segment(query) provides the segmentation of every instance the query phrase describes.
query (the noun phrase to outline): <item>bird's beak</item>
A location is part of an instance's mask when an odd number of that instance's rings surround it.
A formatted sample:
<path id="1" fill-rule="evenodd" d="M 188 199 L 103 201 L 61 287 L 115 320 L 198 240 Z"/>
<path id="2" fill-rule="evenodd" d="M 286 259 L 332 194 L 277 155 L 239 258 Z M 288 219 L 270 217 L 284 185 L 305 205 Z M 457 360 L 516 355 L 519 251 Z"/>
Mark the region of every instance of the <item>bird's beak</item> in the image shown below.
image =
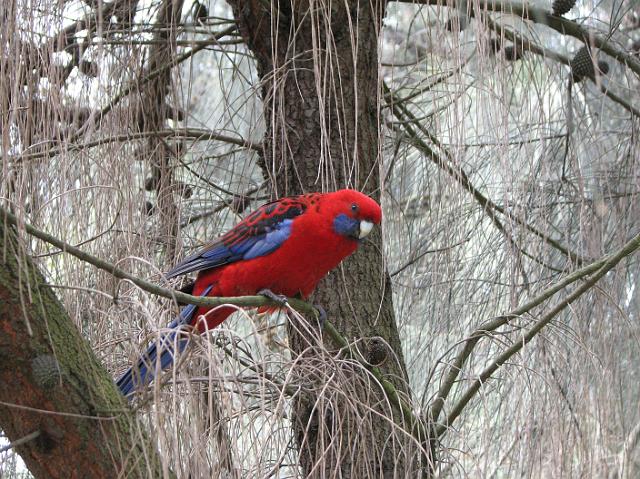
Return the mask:
<path id="1" fill-rule="evenodd" d="M 359 234 L 358 239 L 362 239 L 368 235 L 371 231 L 373 228 L 374 224 L 371 222 L 365 220 L 361 220 L 363 221 L 360 221 Z"/>

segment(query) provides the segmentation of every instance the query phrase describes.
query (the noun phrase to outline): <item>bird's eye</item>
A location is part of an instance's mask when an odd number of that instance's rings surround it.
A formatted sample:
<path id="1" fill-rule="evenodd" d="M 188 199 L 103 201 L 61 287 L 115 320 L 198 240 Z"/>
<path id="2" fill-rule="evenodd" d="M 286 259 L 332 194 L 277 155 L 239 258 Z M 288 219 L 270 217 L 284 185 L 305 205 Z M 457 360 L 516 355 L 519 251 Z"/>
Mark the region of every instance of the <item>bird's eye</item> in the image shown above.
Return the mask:
<path id="1" fill-rule="evenodd" d="M 354 202 L 351 206 L 351 210 L 354 212 L 357 212 L 359 208 L 357 204 L 355 203 Z"/>

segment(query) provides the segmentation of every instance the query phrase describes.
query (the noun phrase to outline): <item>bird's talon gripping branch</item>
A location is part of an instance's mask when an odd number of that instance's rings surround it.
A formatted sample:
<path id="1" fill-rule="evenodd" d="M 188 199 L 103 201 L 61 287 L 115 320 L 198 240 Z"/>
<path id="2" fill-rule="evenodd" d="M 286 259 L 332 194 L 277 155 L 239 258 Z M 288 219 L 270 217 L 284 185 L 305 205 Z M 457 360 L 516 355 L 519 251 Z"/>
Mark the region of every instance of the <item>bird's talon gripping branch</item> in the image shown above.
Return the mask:
<path id="1" fill-rule="evenodd" d="M 286 296 L 275 293 L 269 289 L 263 289 L 258 292 L 258 295 L 263 296 L 273 301 L 279 305 L 279 306 L 284 307 L 288 305 L 288 301 Z"/>

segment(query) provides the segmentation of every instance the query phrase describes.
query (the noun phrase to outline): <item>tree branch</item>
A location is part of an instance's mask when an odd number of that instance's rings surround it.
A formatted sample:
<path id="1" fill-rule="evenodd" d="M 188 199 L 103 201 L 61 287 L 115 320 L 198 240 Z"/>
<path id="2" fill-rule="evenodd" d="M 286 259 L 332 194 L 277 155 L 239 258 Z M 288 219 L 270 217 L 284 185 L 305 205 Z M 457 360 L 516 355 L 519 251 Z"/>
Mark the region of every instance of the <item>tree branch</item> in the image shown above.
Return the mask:
<path id="1" fill-rule="evenodd" d="M 273 301 L 262 296 L 214 297 L 204 297 L 194 296 L 174 290 L 162 287 L 126 272 L 109 262 L 96 257 L 53 236 L 36 228 L 30 224 L 19 221 L 17 217 L 8 211 L 1 212 L 8 223 L 24 229 L 28 234 L 48 243 L 71 255 L 104 271 L 119 279 L 130 281 L 141 289 L 155 295 L 167 298 L 182 304 L 193 304 L 199 306 L 215 307 L 226 304 L 231 304 L 242 307 L 278 306 Z M 316 311 L 312 305 L 296 298 L 289 298 L 289 303 L 292 308 L 304 313 L 315 315 Z"/>
<path id="2" fill-rule="evenodd" d="M 186 60 L 190 58 L 198 52 L 207 48 L 208 44 L 200 44 L 195 46 L 188 51 L 178 56 L 163 64 L 159 67 L 147 73 L 144 77 L 139 80 L 132 81 L 126 86 L 99 112 L 93 117 L 88 120 L 72 137 L 69 142 L 76 141 L 87 127 L 94 121 L 99 121 L 115 107 L 120 101 L 128 96 L 131 92 L 141 88 L 144 85 L 162 75 L 165 71 L 174 67 Z M 235 24 L 214 34 L 212 38 L 217 40 L 238 30 Z"/>
<path id="3" fill-rule="evenodd" d="M 465 341 L 465 345 L 449 368 L 447 376 L 443 381 L 436 398 L 433 402 L 431 408 L 431 417 L 434 422 L 438 421 L 439 416 L 452 387 L 456 381 L 466 361 L 470 356 L 479 340 L 490 332 L 506 324 L 511 320 L 517 318 L 535 308 L 567 286 L 595 272 L 605 264 L 609 257 L 604 257 L 570 274 L 554 285 L 548 288 L 531 300 L 508 313 L 489 320 L 475 329 Z"/>
<path id="4" fill-rule="evenodd" d="M 427 131 L 407 108 L 395 102 L 388 86 L 383 84 L 384 92 L 395 116 L 403 121 L 402 128 L 412 140 L 415 146 L 422 151 L 439 167 L 450 175 L 474 197 L 495 225 L 507 238 L 510 242 L 515 243 L 495 213 L 495 211 L 523 227 L 566 256 L 573 261 L 580 265 L 586 262 L 585 258 L 569 249 L 558 241 L 546 235 L 519 217 L 511 214 L 487 197 L 474 186 L 465 171 L 460 168 L 456 168 L 452 163 L 452 156 L 448 151 L 431 133 Z M 448 162 L 416 134 L 411 125 L 417 126 L 447 157 Z M 521 250 L 525 254 L 535 260 L 540 261 Z"/>
<path id="5" fill-rule="evenodd" d="M 172 138 L 177 140 L 184 139 L 188 139 L 196 141 L 209 141 L 214 140 L 236 145 L 258 152 L 262 151 L 261 146 L 250 142 L 241 138 L 232 137 L 210 130 L 199 128 L 176 128 L 162 130 L 125 133 L 109 137 L 99 138 L 90 142 L 84 143 L 71 143 L 56 149 L 52 149 L 30 153 L 21 154 L 17 157 L 22 161 L 32 160 L 47 157 L 49 158 L 67 151 L 79 151 L 111 143 L 117 143 L 153 137 Z"/>
<path id="6" fill-rule="evenodd" d="M 568 35 L 582 41 L 589 46 L 595 46 L 625 65 L 640 76 L 640 61 L 622 49 L 616 47 L 603 35 L 592 29 L 584 27 L 574 21 L 565 18 L 552 15 L 550 11 L 524 3 L 495 0 L 480 2 L 479 7 L 490 11 L 511 14 L 533 22 L 547 26 L 564 35 Z M 438 6 L 443 6 L 441 0 L 412 0 L 411 3 Z M 445 7 L 458 8 L 460 2 L 453 1 Z"/>
<path id="7" fill-rule="evenodd" d="M 612 269 L 624 258 L 635 252 L 640 246 L 640 234 L 637 234 L 619 250 L 600 262 L 601 266 L 597 270 L 592 277 L 587 280 L 573 292 L 564 299 L 556 304 L 550 311 L 541 318 L 517 341 L 491 362 L 468 388 L 454 406 L 443 424 L 439 424 L 436 428 L 436 435 L 441 436 L 454 423 L 466 406 L 478 392 L 483 384 L 490 379 L 496 371 L 527 344 L 558 314 L 588 291 L 607 273 Z"/>
<path id="8" fill-rule="evenodd" d="M 487 15 L 482 15 L 482 19 L 487 25 L 490 30 L 502 35 L 509 40 L 523 49 L 546 58 L 551 58 L 559 63 L 570 66 L 570 59 L 562 55 L 545 48 L 519 35 L 513 31 L 494 21 Z M 628 102 L 611 91 L 600 82 L 596 81 L 596 77 L 586 77 L 597 86 L 603 94 L 609 98 L 614 102 L 620 105 L 636 117 L 640 117 L 640 111 Z"/>

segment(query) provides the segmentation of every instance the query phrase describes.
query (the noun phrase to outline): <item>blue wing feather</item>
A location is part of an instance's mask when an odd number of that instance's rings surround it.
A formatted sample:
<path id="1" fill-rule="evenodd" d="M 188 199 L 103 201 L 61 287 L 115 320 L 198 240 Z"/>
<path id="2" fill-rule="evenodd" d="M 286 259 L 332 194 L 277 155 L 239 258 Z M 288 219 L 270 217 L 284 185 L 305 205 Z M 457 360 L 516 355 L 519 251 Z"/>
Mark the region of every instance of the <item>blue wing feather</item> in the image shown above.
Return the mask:
<path id="1" fill-rule="evenodd" d="M 247 241 L 242 244 L 250 246 L 243 254 L 243 259 L 251 259 L 266 255 L 274 251 L 287 240 L 291 233 L 292 219 L 285 219 L 278 223 L 276 228 L 272 230 L 267 229 L 263 237 L 259 241 L 251 242 Z"/>
<path id="2" fill-rule="evenodd" d="M 140 387 L 148 384 L 154 379 L 158 372 L 167 369 L 173 362 L 175 356 L 183 351 L 188 342 L 188 336 L 181 334 L 186 325 L 190 323 L 194 313 L 198 307 L 194 305 L 188 305 L 182 309 L 180 314 L 168 327 L 171 331 L 163 335 L 148 348 L 144 355 L 140 357 L 136 365 L 128 369 L 116 382 L 118 387 L 124 396 L 129 396 Z M 206 296 L 211 290 L 213 286 L 209 286 L 200 296 Z"/>
<path id="3" fill-rule="evenodd" d="M 239 261 L 252 259 L 267 255 L 280 247 L 290 236 L 293 222 L 296 217 L 304 213 L 308 205 L 298 197 L 292 197 L 283 199 L 264 205 L 255 211 L 223 236 L 197 253 L 186 258 L 167 273 L 165 277 L 170 278 L 191 272 L 218 267 Z"/>

